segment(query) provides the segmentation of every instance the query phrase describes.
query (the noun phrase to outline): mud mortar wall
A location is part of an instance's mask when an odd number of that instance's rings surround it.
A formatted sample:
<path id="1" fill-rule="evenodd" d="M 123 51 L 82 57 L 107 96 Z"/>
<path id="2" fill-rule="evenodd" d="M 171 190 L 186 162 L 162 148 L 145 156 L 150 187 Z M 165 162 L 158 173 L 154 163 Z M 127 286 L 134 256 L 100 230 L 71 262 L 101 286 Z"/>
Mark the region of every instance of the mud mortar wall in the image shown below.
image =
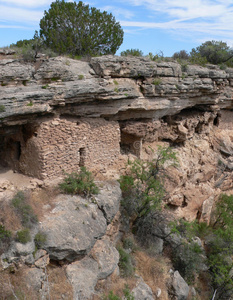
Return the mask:
<path id="1" fill-rule="evenodd" d="M 27 142 L 22 152 L 20 160 L 20 170 L 22 173 L 42 179 L 59 176 L 63 175 L 63 171 L 67 172 L 78 171 L 82 165 L 90 169 L 102 170 L 112 164 L 119 157 L 120 151 L 120 132 L 118 122 L 110 121 L 106 121 L 102 119 L 54 118 L 56 119 L 45 120 L 41 123 L 34 135 Z"/>

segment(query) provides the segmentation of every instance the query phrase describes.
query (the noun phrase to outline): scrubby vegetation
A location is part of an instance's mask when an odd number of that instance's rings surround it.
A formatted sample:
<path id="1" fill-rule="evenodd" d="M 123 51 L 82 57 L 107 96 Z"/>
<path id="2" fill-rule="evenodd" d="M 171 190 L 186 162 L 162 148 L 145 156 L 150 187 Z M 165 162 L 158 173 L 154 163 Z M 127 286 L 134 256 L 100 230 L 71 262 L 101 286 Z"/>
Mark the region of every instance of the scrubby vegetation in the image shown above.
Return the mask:
<path id="1" fill-rule="evenodd" d="M 173 54 L 172 57 L 164 57 L 162 50 L 156 54 L 150 53 L 144 56 L 152 60 L 157 62 L 166 61 L 176 60 L 178 62 L 182 65 L 195 64 L 199 65 L 204 66 L 209 63 L 209 64 L 213 64 L 218 65 L 222 68 L 229 67 L 233 67 L 233 50 L 224 42 L 211 40 L 213 41 L 207 41 L 195 48 L 189 53 L 185 50 L 181 50 Z M 138 49 L 128 49 L 121 52 L 121 56 L 143 56 L 143 52 Z"/>
<path id="2" fill-rule="evenodd" d="M 28 228 L 24 228 L 26 229 L 23 229 L 17 232 L 16 237 L 16 241 L 21 242 L 19 243 L 25 244 L 31 241 L 31 237 L 30 230 Z"/>
<path id="3" fill-rule="evenodd" d="M 208 292 L 210 297 L 215 297 L 212 299 L 228 299 L 233 293 L 233 264 L 232 260 L 233 254 L 233 195 L 222 194 L 217 202 L 213 212 L 210 224 L 196 221 L 190 222 L 183 220 L 178 220 L 170 222 L 164 218 L 166 211 L 160 212 L 161 202 L 166 194 L 164 183 L 164 179 L 166 176 L 166 167 L 177 162 L 176 156 L 174 152 L 171 148 L 159 148 L 157 154 L 156 158 L 150 161 L 142 161 L 138 159 L 129 163 L 127 174 L 122 176 L 119 180 L 123 196 L 122 206 L 129 219 L 130 228 L 135 235 L 141 246 L 152 255 L 151 246 L 153 247 L 154 232 L 160 230 L 160 224 L 164 224 L 161 228 L 161 235 L 165 244 L 165 248 L 171 259 L 174 267 L 178 271 L 188 284 L 195 285 L 200 278 L 204 276 L 210 287 Z M 123 247 L 119 248 L 120 258 L 120 266 L 122 273 L 132 271 L 131 251 L 127 251 L 127 243 Z M 168 226 L 166 230 L 164 226 Z"/>
<path id="4" fill-rule="evenodd" d="M 25 194 L 21 191 L 19 191 L 14 197 L 12 200 L 12 204 L 15 209 L 21 220 L 22 225 L 26 228 L 32 228 L 38 221 L 37 217 L 34 213 L 31 206 L 27 203 Z"/>
<path id="5" fill-rule="evenodd" d="M 40 231 L 35 235 L 34 239 L 35 245 L 37 249 L 39 249 L 43 247 L 47 239 L 47 238 L 46 234 Z"/>
<path id="6" fill-rule="evenodd" d="M 128 285 L 125 285 L 125 287 L 123 291 L 124 297 L 122 298 L 114 293 L 113 291 L 110 291 L 107 296 L 104 296 L 103 300 L 122 300 L 120 299 L 129 300 L 134 300 L 135 298 L 132 293 L 131 293 L 129 288 Z"/>
<path id="7" fill-rule="evenodd" d="M 133 275 L 134 273 L 135 267 L 134 269 L 133 261 L 132 257 L 128 251 L 122 247 L 119 247 L 118 250 L 120 258 L 119 261 L 119 265 L 122 277 L 129 277 Z"/>
<path id="8" fill-rule="evenodd" d="M 137 228 L 139 220 L 141 221 L 154 211 L 160 209 L 162 200 L 165 194 L 165 190 L 164 186 L 163 181 L 166 175 L 165 164 L 171 165 L 176 163 L 177 161 L 176 155 L 172 148 L 159 147 L 155 158 L 150 161 L 143 161 L 139 159 L 134 160 L 133 162 L 129 161 L 129 167 L 128 174 L 121 176 L 119 180 L 123 198 L 122 205 L 128 214 L 132 222 Z"/>
<path id="9" fill-rule="evenodd" d="M 206 277 L 209 278 L 209 282 L 215 292 L 215 299 L 229 299 L 233 292 L 233 276 L 232 272 L 233 266 L 232 258 L 233 252 L 233 196 L 222 194 L 219 199 L 212 217 L 212 222 L 208 225 L 205 223 L 191 222 L 187 222 L 183 220 L 177 221 L 175 227 L 173 222 L 171 226 L 173 232 L 178 233 L 181 238 L 181 243 L 173 251 L 173 259 L 174 265 L 188 282 L 194 282 L 194 279 L 202 273 L 206 273 Z"/>
<path id="10" fill-rule="evenodd" d="M 95 183 L 94 184 L 94 179 L 92 173 L 88 171 L 85 167 L 81 167 L 79 173 L 74 172 L 70 174 L 65 173 L 65 177 L 63 182 L 59 185 L 60 189 L 65 193 L 74 195 L 76 194 L 88 197 L 93 194 L 98 194 L 99 190 Z"/>
<path id="11" fill-rule="evenodd" d="M 12 235 L 11 231 L 7 230 L 4 226 L 0 224 L 0 255 L 8 248 L 11 241 Z"/>
<path id="12" fill-rule="evenodd" d="M 143 56 L 143 52 L 141 50 L 137 49 L 128 49 L 126 50 L 121 52 L 120 55 L 123 56 L 135 56 L 139 57 Z"/>
<path id="13" fill-rule="evenodd" d="M 4 105 L 0 105 L 0 113 L 3 112 L 5 112 L 5 106 Z"/>

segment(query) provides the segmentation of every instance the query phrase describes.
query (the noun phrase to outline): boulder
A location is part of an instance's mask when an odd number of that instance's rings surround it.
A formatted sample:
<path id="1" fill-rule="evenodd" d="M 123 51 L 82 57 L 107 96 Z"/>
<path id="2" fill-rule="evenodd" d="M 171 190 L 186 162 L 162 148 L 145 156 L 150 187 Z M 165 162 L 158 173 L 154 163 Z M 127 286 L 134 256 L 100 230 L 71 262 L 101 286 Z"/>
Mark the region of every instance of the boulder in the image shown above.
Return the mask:
<path id="1" fill-rule="evenodd" d="M 98 276 L 97 274 L 98 279 L 104 279 L 114 272 L 118 265 L 119 259 L 119 254 L 117 250 L 112 244 L 111 242 L 106 239 L 102 240 L 98 240 L 94 246 L 90 254 L 90 255 L 98 264 Z"/>
<path id="2" fill-rule="evenodd" d="M 59 195 L 56 200 L 56 207 L 47 215 L 45 217 L 41 224 L 41 229 L 47 236 L 44 248 L 49 254 L 50 258 L 56 260 L 63 260 L 72 261 L 85 255 L 90 251 L 98 239 L 105 234 L 107 226 L 103 213 L 98 209 L 97 205 L 88 202 L 87 200 L 77 196 Z"/>
<path id="3" fill-rule="evenodd" d="M 46 280 L 46 277 L 44 272 L 42 269 L 34 268 L 30 268 L 25 271 L 25 279 L 27 287 L 30 288 L 32 287 L 35 291 L 39 292 L 42 286 L 42 282 Z"/>
<path id="4" fill-rule="evenodd" d="M 83 259 L 79 261 L 73 263 L 69 265 L 66 269 L 66 273 L 69 280 L 72 286 L 73 286 L 74 298 L 80 300 L 90 299 L 90 297 L 94 292 L 95 287 L 98 280 L 105 279 L 117 269 L 119 260 L 119 253 L 108 240 L 100 240 L 96 242 L 96 243 L 89 256 L 87 256 Z"/>
<path id="5" fill-rule="evenodd" d="M 134 295 L 134 299 L 137 300 L 154 300 L 153 293 L 150 287 L 144 282 L 142 278 L 140 278 L 137 283 L 135 288 L 133 289 L 131 293 Z"/>
<path id="6" fill-rule="evenodd" d="M 121 190 L 118 182 L 111 181 L 113 182 L 109 182 L 99 183 L 100 190 L 99 194 L 95 196 L 95 200 L 99 208 L 103 213 L 109 225 L 119 210 L 119 208 L 121 197 Z"/>
<path id="7" fill-rule="evenodd" d="M 94 292 L 94 289 L 96 284 L 98 280 L 98 263 L 93 259 L 89 257 L 86 257 L 80 261 L 72 263 L 66 268 L 66 272 L 68 279 L 70 282 L 73 288 L 73 299 L 78 300 L 88 300 Z"/>
<path id="8" fill-rule="evenodd" d="M 188 285 L 179 273 L 180 272 L 176 271 L 174 273 L 172 282 L 173 294 L 176 297 L 173 299 L 178 300 L 186 300 L 188 297 L 189 291 L 189 287 Z"/>
<path id="9" fill-rule="evenodd" d="M 4 192 L 6 190 L 10 189 L 12 186 L 12 184 L 9 180 L 1 178 L 0 181 L 0 192 Z"/>

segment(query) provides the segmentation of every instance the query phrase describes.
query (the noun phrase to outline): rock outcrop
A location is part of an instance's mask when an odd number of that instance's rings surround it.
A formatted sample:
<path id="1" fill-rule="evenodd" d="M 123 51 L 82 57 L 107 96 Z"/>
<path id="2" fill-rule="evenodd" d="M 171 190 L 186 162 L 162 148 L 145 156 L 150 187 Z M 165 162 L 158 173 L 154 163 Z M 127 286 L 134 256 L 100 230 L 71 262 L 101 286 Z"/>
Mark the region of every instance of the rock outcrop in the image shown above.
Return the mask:
<path id="1" fill-rule="evenodd" d="M 11 120 L 21 119 L 21 123 L 26 123 L 29 119 L 42 114 L 67 114 L 82 117 L 103 117 L 116 120 L 124 120 L 144 118 L 157 119 L 167 115 L 173 115 L 186 108 L 206 106 L 211 110 L 216 109 L 216 105 L 220 108 L 230 109 L 232 105 L 232 100 L 233 69 L 221 70 L 214 66 L 204 67 L 190 65 L 182 68 L 180 64 L 173 62 L 165 62 L 157 63 L 145 58 L 131 58 L 111 56 L 90 59 L 90 63 L 61 57 L 54 58 L 36 63 L 35 65 L 22 63 L 18 60 L 8 59 L 0 60 L 1 72 L 0 76 L 1 88 L 1 103 L 2 107 L 0 124 L 12 124 Z"/>
<path id="2" fill-rule="evenodd" d="M 188 297 L 189 291 L 189 287 L 187 283 L 185 281 L 181 276 L 178 271 L 175 271 L 173 275 L 172 286 L 172 287 L 174 291 L 174 298 L 171 299 L 178 300 L 186 300 Z"/>
<path id="3" fill-rule="evenodd" d="M 54 179 L 62 177 L 65 172 L 75 172 L 84 166 L 93 171 L 96 177 L 113 180 L 99 184 L 101 191 L 94 199 L 85 200 L 80 197 L 59 195 L 55 200 L 55 207 L 45 214 L 44 218 L 32 233 L 33 237 L 40 229 L 47 237 L 43 249 L 34 254 L 35 246 L 34 240 L 26 244 L 13 243 L 8 251 L 2 255 L 2 268 L 23 263 L 27 266 L 27 285 L 32 284 L 44 296 L 48 291 L 46 285 L 46 270 L 49 260 L 61 264 L 68 284 L 73 290 L 73 299 L 90 299 L 95 292 L 97 283 L 104 280 L 117 270 L 119 255 L 114 244 L 117 239 L 119 226 L 118 222 L 121 193 L 118 183 L 114 180 L 126 169 L 125 165 L 129 158 L 153 159 L 158 145 L 172 146 L 177 154 L 178 164 L 167 169 L 168 176 L 164 184 L 168 193 L 164 200 L 173 215 L 190 220 L 210 221 L 214 202 L 223 191 L 232 194 L 233 186 L 233 111 L 233 69 L 222 70 L 212 64 L 205 67 L 192 65 L 182 66 L 175 62 L 155 62 L 145 58 L 106 56 L 92 58 L 89 62 L 79 61 L 63 57 L 39 60 L 35 64 L 22 62 L 16 59 L 0 59 L 0 165 L 26 175 L 38 178 L 32 185 L 39 188 Z M 156 220 L 159 225 L 151 229 L 152 243 L 158 254 L 162 253 L 164 240 L 173 246 L 180 243 L 180 237 L 171 234 L 166 222 Z M 171 290 L 173 299 L 188 299 L 189 287 L 176 270 L 172 278 Z M 148 285 L 140 279 L 132 290 L 136 299 L 153 299 L 154 295 Z M 9 189 L 15 190 L 12 183 L 6 179 L 0 179 L 0 191 L 2 195 Z"/>

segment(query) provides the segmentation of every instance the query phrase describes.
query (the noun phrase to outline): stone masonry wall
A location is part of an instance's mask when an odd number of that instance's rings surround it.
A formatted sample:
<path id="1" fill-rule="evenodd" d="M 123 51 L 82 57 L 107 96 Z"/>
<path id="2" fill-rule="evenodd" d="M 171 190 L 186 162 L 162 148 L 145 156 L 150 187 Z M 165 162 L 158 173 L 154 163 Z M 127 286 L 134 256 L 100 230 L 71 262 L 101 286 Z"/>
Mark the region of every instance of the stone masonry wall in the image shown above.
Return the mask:
<path id="1" fill-rule="evenodd" d="M 36 132 L 27 142 L 22 151 L 20 159 L 20 171 L 27 175 L 34 176 L 41 179 L 51 178 L 63 175 L 63 170 L 66 172 L 78 171 L 81 166 L 86 166 L 88 169 L 102 172 L 118 159 L 120 152 L 120 131 L 118 122 L 112 121 L 107 121 L 103 119 L 81 119 L 73 118 L 59 118 L 49 119 L 42 121 Z"/>

